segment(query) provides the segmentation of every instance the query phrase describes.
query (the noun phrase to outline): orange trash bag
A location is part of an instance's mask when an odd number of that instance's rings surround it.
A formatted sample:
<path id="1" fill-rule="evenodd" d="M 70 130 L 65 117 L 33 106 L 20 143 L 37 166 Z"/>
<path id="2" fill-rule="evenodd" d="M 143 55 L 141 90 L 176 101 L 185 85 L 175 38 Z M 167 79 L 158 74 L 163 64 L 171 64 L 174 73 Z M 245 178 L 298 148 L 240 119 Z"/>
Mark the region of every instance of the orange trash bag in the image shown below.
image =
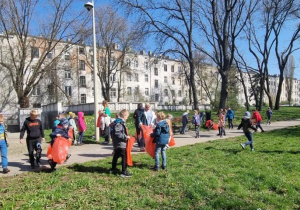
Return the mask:
<path id="1" fill-rule="evenodd" d="M 47 158 L 49 159 L 53 159 L 52 154 L 52 148 L 51 144 L 48 145 L 47 154 Z"/>
<path id="2" fill-rule="evenodd" d="M 218 124 L 214 123 L 213 124 L 213 130 L 218 130 Z"/>
<path id="3" fill-rule="evenodd" d="M 131 151 L 133 147 L 135 140 L 136 139 L 132 136 L 131 135 L 129 140 L 128 138 L 126 149 L 127 156 L 127 160 L 125 161 L 127 161 L 127 165 L 129 166 L 133 166 L 132 158 L 131 153 Z"/>
<path id="4" fill-rule="evenodd" d="M 61 164 L 65 161 L 68 154 L 68 151 L 71 144 L 71 143 L 72 142 L 67 139 L 62 137 L 56 137 L 56 138 L 53 145 L 52 152 L 53 161 L 57 163 Z"/>
<path id="5" fill-rule="evenodd" d="M 73 128 L 69 128 L 68 135 L 70 139 L 74 139 L 73 132 Z M 72 143 L 72 142 L 71 140 L 70 143 L 70 147 Z"/>
<path id="6" fill-rule="evenodd" d="M 171 135 L 170 138 L 169 145 L 170 147 L 175 146 L 175 141 L 173 135 Z"/>
<path id="7" fill-rule="evenodd" d="M 143 134 L 145 141 L 145 149 L 148 154 L 152 157 L 154 158 L 155 148 L 155 143 L 153 143 L 153 139 L 155 139 L 149 135 L 152 133 L 153 133 L 153 129 L 152 126 L 141 125 L 143 126 L 141 126 Z"/>

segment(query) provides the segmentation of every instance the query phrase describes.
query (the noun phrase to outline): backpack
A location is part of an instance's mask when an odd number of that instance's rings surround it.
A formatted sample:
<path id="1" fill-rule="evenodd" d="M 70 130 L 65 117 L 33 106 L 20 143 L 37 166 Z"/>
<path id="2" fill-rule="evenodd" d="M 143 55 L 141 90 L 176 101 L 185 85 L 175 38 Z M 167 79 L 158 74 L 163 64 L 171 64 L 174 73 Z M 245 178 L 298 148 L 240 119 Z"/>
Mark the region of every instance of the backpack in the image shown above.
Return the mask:
<path id="1" fill-rule="evenodd" d="M 201 124 L 201 120 L 199 115 L 197 115 L 193 117 L 193 119 L 192 124 L 199 125 Z"/>

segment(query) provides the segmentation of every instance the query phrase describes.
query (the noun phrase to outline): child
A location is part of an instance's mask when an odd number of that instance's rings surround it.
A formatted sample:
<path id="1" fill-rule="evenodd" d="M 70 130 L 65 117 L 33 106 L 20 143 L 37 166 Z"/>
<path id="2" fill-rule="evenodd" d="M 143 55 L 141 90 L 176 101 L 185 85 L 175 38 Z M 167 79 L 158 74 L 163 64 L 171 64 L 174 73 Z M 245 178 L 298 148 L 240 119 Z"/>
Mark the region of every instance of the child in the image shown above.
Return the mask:
<path id="1" fill-rule="evenodd" d="M 252 151 L 254 151 L 253 142 L 253 138 L 252 134 L 249 129 L 250 128 L 251 128 L 256 131 L 257 131 L 257 129 L 253 127 L 252 123 L 250 119 L 250 113 L 247 111 L 246 113 L 245 111 L 244 118 L 242 118 L 241 123 L 238 127 L 238 131 L 241 127 L 243 127 L 243 131 L 245 135 L 248 139 L 249 141 L 245 143 L 240 144 L 243 150 L 248 145 L 250 145 Z"/>
<path id="2" fill-rule="evenodd" d="M 219 114 L 219 124 L 218 122 L 219 134 L 217 134 L 221 136 L 220 137 L 224 136 L 222 135 L 226 136 L 224 126 L 225 128 L 225 118 L 223 109 L 220 109 Z"/>
<path id="3" fill-rule="evenodd" d="M 86 130 L 86 125 L 84 119 L 84 113 L 82 112 L 78 112 L 78 128 L 79 134 L 78 138 L 77 145 L 83 145 L 83 141 L 82 143 L 84 133 Z"/>
<path id="4" fill-rule="evenodd" d="M 209 120 L 207 120 L 205 126 L 206 126 L 208 131 L 213 128 L 213 119 Z"/>
<path id="5" fill-rule="evenodd" d="M 195 125 L 196 138 L 199 138 L 200 137 L 199 132 L 199 127 L 201 123 L 200 117 L 198 111 L 199 110 L 194 110 L 194 114 L 192 122 L 193 125 Z"/>
<path id="6" fill-rule="evenodd" d="M 102 136 L 106 139 L 105 140 L 103 144 L 109 144 L 110 135 L 109 131 L 110 133 L 110 127 L 109 127 L 111 119 L 109 115 L 102 113 L 101 116 L 100 124 L 100 128 L 101 132 L 100 130 L 101 136 Z"/>
<path id="7" fill-rule="evenodd" d="M 171 114 L 167 114 L 167 116 L 165 120 L 167 123 L 169 127 L 169 130 L 170 138 L 168 142 L 168 144 L 166 144 L 166 148 L 169 148 L 169 143 L 171 139 L 171 136 L 173 136 L 172 122 L 173 116 Z"/>
<path id="8" fill-rule="evenodd" d="M 257 110 L 251 110 L 253 111 L 253 115 L 251 119 L 255 119 L 256 127 L 256 129 L 259 128 L 261 129 L 261 132 L 264 132 L 263 128 L 261 126 L 262 118 L 260 114 Z"/>
<path id="9" fill-rule="evenodd" d="M 180 133 L 180 134 L 184 134 L 186 130 L 187 125 L 189 121 L 189 115 L 188 117 L 189 111 L 190 110 L 185 110 L 187 111 L 183 113 L 182 118 L 182 129 Z"/>
<path id="10" fill-rule="evenodd" d="M 7 150 L 8 144 L 6 139 L 6 135 L 4 123 L 4 118 L 2 114 L 0 114 L 0 143 L 1 157 L 1 161 L 4 175 L 5 174 L 11 171 L 7 168 L 8 164 L 7 155 Z"/>
<path id="11" fill-rule="evenodd" d="M 73 127 L 73 136 L 74 144 L 77 144 L 76 136 L 77 132 L 77 128 L 75 119 L 76 115 L 75 113 L 71 112 L 70 115 L 69 121 L 69 125 Z"/>
<path id="12" fill-rule="evenodd" d="M 154 131 L 151 135 L 154 139 L 153 141 L 156 143 L 155 148 L 155 170 L 158 171 L 159 169 L 160 164 L 159 159 L 159 153 L 161 154 L 162 158 L 162 169 L 165 170 L 166 168 L 166 158 L 167 160 L 166 151 L 166 145 L 168 144 L 170 137 L 170 131 L 169 127 L 167 123 L 164 119 L 165 119 L 165 115 L 163 112 L 159 112 L 157 115 L 158 123 Z"/>
<path id="13" fill-rule="evenodd" d="M 128 119 L 129 115 L 129 111 L 125 109 L 123 109 L 119 114 L 119 118 L 118 118 L 113 122 L 111 124 L 111 130 L 113 145 L 114 150 L 113 152 L 113 156 L 112 167 L 110 171 L 112 172 L 116 170 L 117 161 L 120 156 L 122 159 L 122 170 L 121 177 L 127 178 L 132 176 L 131 175 L 127 170 L 127 155 L 126 150 L 127 142 L 130 137 L 128 134 L 126 126 L 126 120 Z"/>
<path id="14" fill-rule="evenodd" d="M 270 107 L 269 106 L 267 112 L 266 110 L 268 120 L 267 121 L 267 126 L 269 124 L 270 125 L 271 124 L 271 120 L 273 113 Z"/>
<path id="15" fill-rule="evenodd" d="M 229 129 L 232 128 L 233 130 L 233 122 L 232 122 L 234 118 L 234 112 L 229 106 L 226 116 L 227 120 L 228 118 L 228 123 Z"/>
<path id="16" fill-rule="evenodd" d="M 55 131 L 50 134 L 51 140 L 52 138 L 51 145 L 52 147 L 57 136 L 58 137 L 62 137 L 68 139 L 69 141 L 73 141 L 71 140 L 68 134 L 69 128 L 68 130 L 69 122 L 66 118 L 62 118 L 56 128 Z M 55 168 L 57 163 L 52 160 L 54 159 L 49 159 L 48 162 L 51 167 L 51 168 L 54 172 L 56 170 Z M 71 156 L 69 153 L 66 160 Z"/>

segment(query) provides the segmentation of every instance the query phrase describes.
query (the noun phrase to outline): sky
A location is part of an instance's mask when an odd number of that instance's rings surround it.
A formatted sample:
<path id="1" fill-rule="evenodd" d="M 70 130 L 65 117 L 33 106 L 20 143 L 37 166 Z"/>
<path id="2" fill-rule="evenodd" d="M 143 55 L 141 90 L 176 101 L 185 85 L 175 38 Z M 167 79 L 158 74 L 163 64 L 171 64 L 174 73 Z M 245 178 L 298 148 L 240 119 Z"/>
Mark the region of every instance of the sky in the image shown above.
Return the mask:
<path id="1" fill-rule="evenodd" d="M 274 53 L 273 53 L 269 62 L 269 68 L 270 74 L 279 74 L 278 65 L 277 60 Z M 295 62 L 295 77 L 299 79 L 300 79 L 300 51 L 297 51 L 293 53 L 293 54 Z M 145 51 L 155 51 L 154 39 L 153 37 L 148 39 L 144 46 L 145 46 Z M 286 43 L 286 39 L 287 41 L 289 36 L 290 37 L 292 33 L 291 29 L 287 26 L 283 31 L 281 39 L 282 43 Z M 251 56 L 249 52 L 248 54 L 248 47 L 246 44 L 242 44 L 240 47 L 245 49 L 244 51 L 246 55 L 246 58 L 249 62 L 254 64 L 256 62 L 252 55 Z M 111 0 L 94 0 L 95 8 L 113 4 Z M 121 16 L 122 14 L 122 10 L 123 9 L 119 10 Z M 300 41 L 299 40 L 296 44 L 300 45 Z M 80 6 L 80 4 L 77 5 Z M 84 0 L 83 3 L 84 5 Z"/>

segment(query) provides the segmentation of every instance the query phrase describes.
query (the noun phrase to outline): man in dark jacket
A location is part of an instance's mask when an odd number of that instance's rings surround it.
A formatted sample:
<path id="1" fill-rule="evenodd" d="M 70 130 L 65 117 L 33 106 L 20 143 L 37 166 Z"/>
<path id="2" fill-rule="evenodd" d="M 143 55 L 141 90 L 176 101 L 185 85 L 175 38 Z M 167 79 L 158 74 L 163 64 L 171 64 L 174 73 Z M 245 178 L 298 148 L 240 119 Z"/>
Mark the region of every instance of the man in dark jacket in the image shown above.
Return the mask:
<path id="1" fill-rule="evenodd" d="M 141 135 L 141 130 L 142 132 L 141 125 L 147 125 L 147 119 L 145 114 L 145 110 L 142 103 L 140 103 L 139 102 L 138 107 L 135 111 L 133 115 L 133 117 L 135 120 L 135 124 L 137 136 L 137 140 L 140 148 L 140 151 L 145 151 L 145 141 L 143 135 Z"/>
<path id="2" fill-rule="evenodd" d="M 159 159 L 159 154 L 161 154 L 162 158 L 162 169 L 165 170 L 166 168 L 166 158 L 167 160 L 166 151 L 166 145 L 169 143 L 170 135 L 168 123 L 163 119 L 165 119 L 165 115 L 163 112 L 159 112 L 157 115 L 158 122 L 153 133 L 150 135 L 155 138 L 154 139 L 153 141 L 156 143 L 155 150 L 155 170 L 158 171 L 159 169 L 160 164 Z"/>
<path id="3" fill-rule="evenodd" d="M 243 149 L 248 145 L 250 145 L 252 151 L 254 151 L 253 142 L 253 137 L 251 131 L 248 129 L 251 128 L 256 131 L 258 130 L 254 127 L 253 126 L 250 117 L 250 112 L 246 111 L 244 115 L 244 118 L 242 118 L 241 123 L 238 127 L 238 131 L 241 127 L 243 127 L 243 131 L 245 135 L 248 139 L 249 141 L 245 143 L 240 144 Z"/>
<path id="4" fill-rule="evenodd" d="M 189 121 L 189 115 L 188 117 L 189 111 L 188 109 L 187 111 L 183 113 L 182 118 L 182 129 L 180 133 L 180 134 L 184 134 L 186 130 L 187 125 Z"/>
<path id="5" fill-rule="evenodd" d="M 22 143 L 25 132 L 26 131 L 27 131 L 27 135 L 26 139 L 27 147 L 29 154 L 31 169 L 35 168 L 34 149 L 36 152 L 36 166 L 40 168 L 40 161 L 42 150 L 42 148 L 41 143 L 45 140 L 44 137 L 44 130 L 41 121 L 37 118 L 38 114 L 38 110 L 31 110 L 30 115 L 30 117 L 25 120 L 22 127 L 20 135 L 20 143 Z"/>
<path id="6" fill-rule="evenodd" d="M 131 177 L 130 173 L 127 170 L 127 155 L 126 150 L 127 142 L 130 137 L 127 132 L 126 124 L 125 123 L 129 116 L 129 112 L 125 109 L 119 113 L 119 117 L 115 121 L 111 123 L 111 135 L 114 149 L 113 158 L 111 171 L 115 171 L 116 169 L 117 161 L 120 156 L 122 159 L 122 172 L 121 177 Z"/>

